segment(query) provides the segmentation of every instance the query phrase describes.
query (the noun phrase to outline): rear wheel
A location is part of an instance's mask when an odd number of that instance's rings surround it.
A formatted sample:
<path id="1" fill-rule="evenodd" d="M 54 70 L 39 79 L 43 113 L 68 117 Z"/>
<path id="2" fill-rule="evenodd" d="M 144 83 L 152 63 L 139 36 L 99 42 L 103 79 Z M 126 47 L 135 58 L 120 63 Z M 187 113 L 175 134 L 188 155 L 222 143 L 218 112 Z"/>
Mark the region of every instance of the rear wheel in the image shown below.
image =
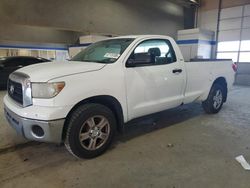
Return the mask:
<path id="1" fill-rule="evenodd" d="M 223 92 L 223 88 L 222 86 L 218 84 L 214 84 L 211 89 L 208 97 L 203 103 L 202 101 L 202 106 L 205 112 L 209 114 L 213 114 L 218 113 L 221 109 L 223 105 L 223 101 L 225 93 Z"/>
<path id="2" fill-rule="evenodd" d="M 68 129 L 66 135 L 65 141 L 65 145 L 69 152 L 75 156 L 79 158 L 92 158 L 104 153 L 111 143 L 113 139 L 115 132 L 116 123 L 115 118 L 111 110 L 105 106 L 98 104 L 87 104 L 80 107 L 74 111 L 69 122 Z"/>

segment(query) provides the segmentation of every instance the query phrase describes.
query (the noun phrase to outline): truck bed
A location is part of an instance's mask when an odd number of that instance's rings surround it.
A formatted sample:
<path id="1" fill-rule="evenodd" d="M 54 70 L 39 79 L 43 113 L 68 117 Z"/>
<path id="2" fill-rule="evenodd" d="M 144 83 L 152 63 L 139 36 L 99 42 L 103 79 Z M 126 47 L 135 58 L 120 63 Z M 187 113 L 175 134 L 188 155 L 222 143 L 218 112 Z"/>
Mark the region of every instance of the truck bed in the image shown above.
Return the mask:
<path id="1" fill-rule="evenodd" d="M 184 103 L 188 103 L 195 100 L 205 100 L 213 83 L 213 81 L 217 78 L 221 77 L 226 79 L 227 81 L 228 88 L 229 90 L 234 81 L 234 73 L 232 67 L 233 62 L 229 59 L 195 59 L 185 63 L 186 70 L 187 76 L 186 84 L 185 97 Z"/>

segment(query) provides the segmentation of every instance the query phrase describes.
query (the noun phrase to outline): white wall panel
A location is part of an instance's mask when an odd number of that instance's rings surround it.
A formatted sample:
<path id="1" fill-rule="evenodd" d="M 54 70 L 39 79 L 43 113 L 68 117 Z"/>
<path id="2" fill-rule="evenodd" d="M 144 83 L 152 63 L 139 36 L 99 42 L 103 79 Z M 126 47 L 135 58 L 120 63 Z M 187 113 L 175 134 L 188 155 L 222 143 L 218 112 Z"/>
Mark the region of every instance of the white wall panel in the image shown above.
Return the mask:
<path id="1" fill-rule="evenodd" d="M 221 15 L 220 19 L 225 19 L 232 18 L 241 17 L 242 15 L 243 10 L 243 6 L 237 6 L 239 7 L 226 8 L 221 10 Z"/>
<path id="2" fill-rule="evenodd" d="M 242 32 L 242 40 L 250 40 L 250 29 L 243 29 Z"/>
<path id="3" fill-rule="evenodd" d="M 191 50 L 192 52 L 192 50 L 191 46 L 181 45 L 179 45 L 179 47 L 182 53 L 183 57 L 185 61 L 190 61 L 190 57 L 192 57 Z"/>
<path id="4" fill-rule="evenodd" d="M 219 34 L 218 40 L 221 41 L 236 41 L 240 40 L 240 30 L 230 30 L 226 31 L 220 31 Z"/>
<path id="5" fill-rule="evenodd" d="M 178 40 L 187 40 L 194 39 L 198 39 L 199 37 L 198 33 L 188 34 L 179 34 L 178 32 Z"/>
<path id="6" fill-rule="evenodd" d="M 249 40 L 250 38 L 250 3 L 249 5 L 234 7 L 230 8 L 222 9 L 220 21 L 219 41 L 230 41 Z M 242 34 L 241 32 L 241 24 L 243 18 L 242 29 Z M 244 10 L 244 17 L 242 17 L 242 14 Z"/>
<path id="7" fill-rule="evenodd" d="M 225 30 L 236 29 L 240 29 L 241 27 L 241 18 L 237 18 L 235 19 L 231 19 L 221 20 L 220 23 L 220 30 Z"/>
<path id="8" fill-rule="evenodd" d="M 217 26 L 218 10 L 219 9 L 215 9 L 215 10 L 202 11 L 200 14 L 200 19 L 198 20 L 199 24 L 199 27 L 205 29 L 213 31 L 216 31 Z"/>
<path id="9" fill-rule="evenodd" d="M 249 5 L 245 5 L 244 14 L 244 16 L 250 16 L 250 3 Z"/>
<path id="10" fill-rule="evenodd" d="M 250 16 L 246 17 L 244 17 L 243 22 L 243 28 L 250 28 Z"/>
<path id="11" fill-rule="evenodd" d="M 201 57 L 207 59 L 211 58 L 211 49 L 212 51 L 211 45 L 201 44 L 200 43 L 198 50 L 198 55 L 196 56 Z"/>

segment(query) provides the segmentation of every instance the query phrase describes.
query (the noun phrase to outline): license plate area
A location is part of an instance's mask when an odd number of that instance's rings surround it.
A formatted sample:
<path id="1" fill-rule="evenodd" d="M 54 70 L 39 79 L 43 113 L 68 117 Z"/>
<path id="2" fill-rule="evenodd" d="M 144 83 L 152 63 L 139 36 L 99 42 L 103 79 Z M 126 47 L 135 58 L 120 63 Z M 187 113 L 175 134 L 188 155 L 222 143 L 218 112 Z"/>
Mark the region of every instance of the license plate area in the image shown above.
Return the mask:
<path id="1" fill-rule="evenodd" d="M 18 118 L 16 118 L 11 114 L 13 113 L 9 112 L 5 107 L 4 110 L 5 116 L 10 125 L 15 129 L 18 134 L 23 135 L 22 125 L 19 119 L 18 121 Z"/>

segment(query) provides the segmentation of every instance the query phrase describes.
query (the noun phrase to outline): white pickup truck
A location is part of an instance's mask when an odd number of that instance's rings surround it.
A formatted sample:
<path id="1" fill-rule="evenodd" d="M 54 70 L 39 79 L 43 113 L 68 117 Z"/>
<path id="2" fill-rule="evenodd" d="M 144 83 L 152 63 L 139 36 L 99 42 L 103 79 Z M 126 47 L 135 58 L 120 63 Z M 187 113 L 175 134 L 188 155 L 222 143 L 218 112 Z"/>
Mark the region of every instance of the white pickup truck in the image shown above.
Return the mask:
<path id="1" fill-rule="evenodd" d="M 117 130 L 122 130 L 125 123 L 133 119 L 150 114 L 196 101 L 201 101 L 206 113 L 218 113 L 227 98 L 227 93 L 234 81 L 234 72 L 231 60 L 208 60 L 189 62 L 184 62 L 183 57 L 176 43 L 171 37 L 155 35 L 142 35 L 140 36 L 128 36 L 118 37 L 94 43 L 74 57 L 70 61 L 36 64 L 19 69 L 10 75 L 8 83 L 8 93 L 4 98 L 4 107 L 5 115 L 10 124 L 19 133 L 29 140 L 58 143 L 64 142 L 67 149 L 75 156 L 81 158 L 91 158 L 102 154 L 109 146 Z"/>

